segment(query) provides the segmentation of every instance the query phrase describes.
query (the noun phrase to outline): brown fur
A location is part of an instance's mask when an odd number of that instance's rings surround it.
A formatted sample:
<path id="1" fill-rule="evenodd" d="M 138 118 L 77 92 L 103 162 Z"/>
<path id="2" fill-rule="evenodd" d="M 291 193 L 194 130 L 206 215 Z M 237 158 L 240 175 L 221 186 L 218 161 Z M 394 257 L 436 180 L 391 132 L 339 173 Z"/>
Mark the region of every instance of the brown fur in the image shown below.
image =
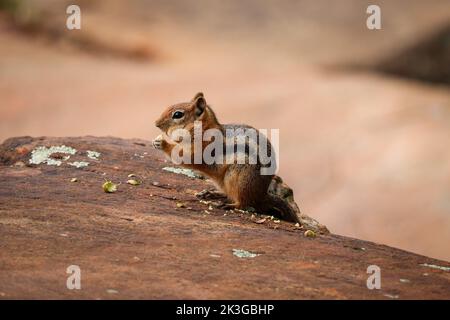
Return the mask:
<path id="1" fill-rule="evenodd" d="M 276 196 L 268 194 L 268 188 L 273 176 L 260 174 L 261 165 L 258 158 L 258 164 L 208 164 L 204 163 L 198 164 L 183 164 L 183 166 L 197 170 L 211 178 L 216 184 L 227 196 L 232 201 L 232 205 L 237 208 L 244 209 L 250 207 L 255 208 L 259 213 L 272 214 L 288 221 L 299 222 L 296 212 Z M 169 106 L 155 123 L 168 137 L 176 129 L 183 128 L 190 131 L 193 136 L 194 121 L 201 121 L 203 130 L 214 128 L 221 130 L 225 134 L 225 129 L 229 127 L 250 128 L 249 126 L 223 125 L 219 123 L 212 109 L 208 106 L 202 93 L 197 93 L 193 99 L 189 102 L 181 103 Z M 163 137 L 158 140 L 158 148 L 170 157 L 172 150 L 177 142 L 170 141 Z M 173 119 L 172 116 L 177 111 L 183 111 L 185 116 L 181 119 Z M 209 142 L 203 142 L 203 150 Z"/>

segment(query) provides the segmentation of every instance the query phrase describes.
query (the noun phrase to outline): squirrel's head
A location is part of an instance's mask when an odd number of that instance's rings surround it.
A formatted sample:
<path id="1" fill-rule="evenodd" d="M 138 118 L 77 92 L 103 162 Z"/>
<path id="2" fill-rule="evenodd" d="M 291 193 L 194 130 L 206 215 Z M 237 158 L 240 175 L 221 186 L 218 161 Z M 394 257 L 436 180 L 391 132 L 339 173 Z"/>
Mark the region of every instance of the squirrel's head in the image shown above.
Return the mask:
<path id="1" fill-rule="evenodd" d="M 170 106 L 160 117 L 155 123 L 155 125 L 168 135 L 170 136 L 173 131 L 177 129 L 181 129 L 192 130 L 195 121 L 201 121 L 204 128 L 210 128 L 219 125 L 213 111 L 207 104 L 205 99 L 203 93 L 199 92 L 195 96 L 190 102 L 180 103 Z"/>

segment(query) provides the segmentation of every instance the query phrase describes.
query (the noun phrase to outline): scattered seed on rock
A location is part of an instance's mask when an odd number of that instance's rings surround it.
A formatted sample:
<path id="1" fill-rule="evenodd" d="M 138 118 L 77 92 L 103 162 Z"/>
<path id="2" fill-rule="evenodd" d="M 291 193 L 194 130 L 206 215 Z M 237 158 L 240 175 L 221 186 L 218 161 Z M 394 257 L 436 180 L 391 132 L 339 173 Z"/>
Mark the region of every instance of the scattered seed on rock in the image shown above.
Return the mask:
<path id="1" fill-rule="evenodd" d="M 135 179 L 131 179 L 127 180 L 127 183 L 131 185 L 136 186 L 141 184 L 141 182 Z"/>
<path id="2" fill-rule="evenodd" d="M 260 224 L 262 224 L 266 222 L 266 218 L 261 218 L 263 219 L 260 219 L 256 221 L 255 222 L 255 223 Z"/>
<path id="3" fill-rule="evenodd" d="M 24 167 L 25 165 L 25 163 L 21 161 L 18 161 L 14 163 L 14 166 L 19 167 Z"/>
<path id="4" fill-rule="evenodd" d="M 316 237 L 316 233 L 314 231 L 310 230 L 306 230 L 304 234 L 306 237 L 314 238 Z"/>
<path id="5" fill-rule="evenodd" d="M 113 193 L 117 191 L 117 185 L 111 181 L 106 181 L 102 186 L 104 192 L 109 193 Z"/>
<path id="6" fill-rule="evenodd" d="M 176 204 L 177 208 L 186 208 L 186 205 L 185 204 L 181 202 L 177 202 Z"/>
<path id="7" fill-rule="evenodd" d="M 69 181 L 72 182 L 76 182 L 79 180 L 77 178 L 73 178 Z"/>

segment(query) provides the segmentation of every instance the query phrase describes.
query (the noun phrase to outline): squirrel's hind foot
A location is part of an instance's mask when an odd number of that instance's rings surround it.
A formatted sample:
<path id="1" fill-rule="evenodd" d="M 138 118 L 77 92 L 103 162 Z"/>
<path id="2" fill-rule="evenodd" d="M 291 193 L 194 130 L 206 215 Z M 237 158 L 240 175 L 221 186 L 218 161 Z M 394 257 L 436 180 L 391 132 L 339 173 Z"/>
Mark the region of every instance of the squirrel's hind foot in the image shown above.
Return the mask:
<path id="1" fill-rule="evenodd" d="M 214 190 L 209 190 L 205 189 L 195 194 L 196 197 L 203 200 L 225 200 L 227 199 L 226 195 L 221 192 Z"/>
<path id="2" fill-rule="evenodd" d="M 218 205 L 217 208 L 225 210 L 231 210 L 239 208 L 239 205 L 235 203 L 222 203 Z"/>

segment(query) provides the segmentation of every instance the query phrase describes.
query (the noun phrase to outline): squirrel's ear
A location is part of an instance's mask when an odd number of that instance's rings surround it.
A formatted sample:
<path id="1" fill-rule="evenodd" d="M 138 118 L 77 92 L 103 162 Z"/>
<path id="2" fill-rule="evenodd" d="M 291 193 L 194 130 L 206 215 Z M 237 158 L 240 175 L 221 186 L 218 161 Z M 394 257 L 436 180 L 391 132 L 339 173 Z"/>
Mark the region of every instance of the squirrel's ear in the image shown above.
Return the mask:
<path id="1" fill-rule="evenodd" d="M 203 93 L 202 92 L 198 92 L 191 101 L 192 102 L 196 101 L 198 98 L 203 97 L 204 97 Z"/>
<path id="2" fill-rule="evenodd" d="M 205 110 L 207 104 L 202 93 L 198 93 L 195 97 L 193 101 L 193 103 L 195 110 L 195 115 L 196 117 L 200 117 L 203 113 Z"/>

